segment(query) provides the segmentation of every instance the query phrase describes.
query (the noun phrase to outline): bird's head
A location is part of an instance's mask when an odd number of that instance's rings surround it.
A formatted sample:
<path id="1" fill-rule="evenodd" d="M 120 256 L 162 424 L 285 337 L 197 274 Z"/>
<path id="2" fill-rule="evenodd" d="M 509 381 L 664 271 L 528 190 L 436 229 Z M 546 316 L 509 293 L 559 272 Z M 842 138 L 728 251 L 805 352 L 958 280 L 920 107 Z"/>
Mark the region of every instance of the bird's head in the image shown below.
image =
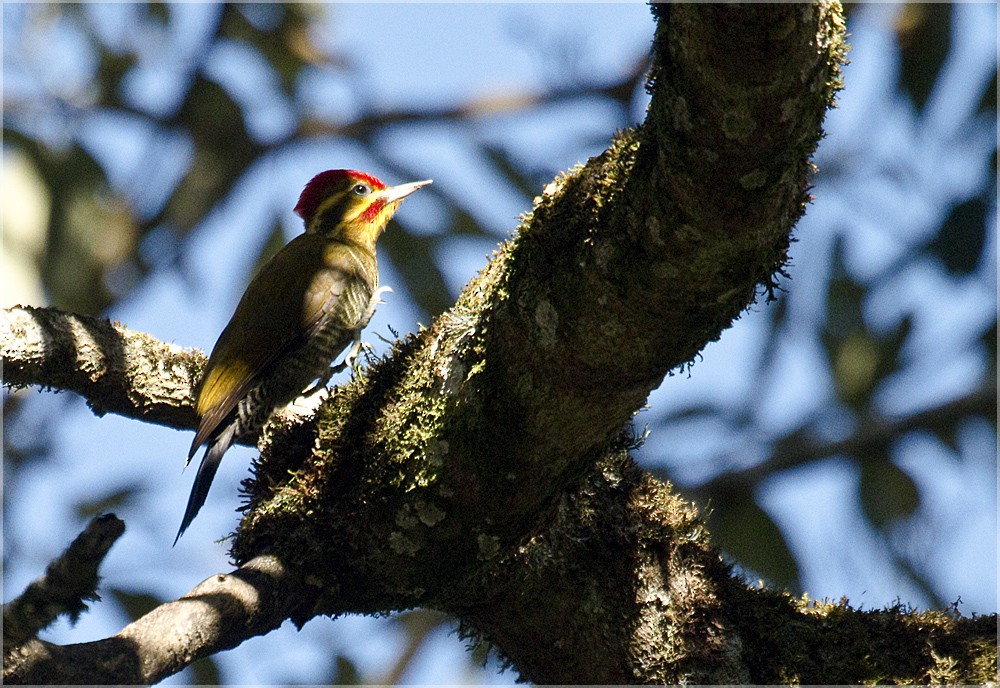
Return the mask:
<path id="1" fill-rule="evenodd" d="M 318 233 L 340 238 L 374 248 L 375 242 L 404 198 L 418 189 L 431 183 L 427 180 L 388 187 L 376 177 L 359 171 L 338 169 L 321 172 L 311 179 L 305 187 L 294 210 L 304 220 L 307 233 Z"/>

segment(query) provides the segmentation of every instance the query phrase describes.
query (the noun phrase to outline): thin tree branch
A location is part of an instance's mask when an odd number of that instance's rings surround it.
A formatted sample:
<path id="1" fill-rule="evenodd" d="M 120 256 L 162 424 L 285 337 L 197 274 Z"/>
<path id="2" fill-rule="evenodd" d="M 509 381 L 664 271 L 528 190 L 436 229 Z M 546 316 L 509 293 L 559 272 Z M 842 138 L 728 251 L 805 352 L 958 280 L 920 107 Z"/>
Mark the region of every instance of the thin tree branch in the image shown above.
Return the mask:
<path id="1" fill-rule="evenodd" d="M 248 562 L 232 573 L 213 575 L 178 600 L 164 604 L 126 627 L 113 637 L 94 642 L 62 646 L 35 640 L 28 643 L 4 663 L 4 682 L 14 684 L 120 684 L 143 685 L 155 683 L 179 671 L 197 659 L 234 647 L 249 638 L 269 632 L 291 617 L 303 615 L 312 606 L 315 593 L 274 557 L 262 556 Z"/>
<path id="2" fill-rule="evenodd" d="M 301 137 L 318 136 L 335 136 L 367 140 L 387 127 L 409 124 L 431 124 L 441 122 L 466 122 L 475 118 L 508 115 L 593 97 L 604 97 L 626 105 L 644 76 L 646 61 L 639 61 L 622 79 L 606 84 L 574 84 L 567 86 L 558 86 L 539 92 L 504 93 L 477 97 L 455 106 L 431 107 L 418 110 L 396 110 L 384 113 L 372 112 L 348 123 L 340 124 L 317 120 L 306 120 L 300 127 L 296 135 Z"/>
<path id="3" fill-rule="evenodd" d="M 14 390 L 34 384 L 44 388 L 72 391 L 81 396 L 97 416 L 110 412 L 125 417 L 179 429 L 195 429 L 194 389 L 207 359 L 201 349 L 181 347 L 100 317 L 67 313 L 58 309 L 16 305 L 0 312 L 0 357 L 2 361 L 3 385 Z M 254 446 L 257 437 L 245 435 L 237 438 L 238 443 Z"/>
<path id="4" fill-rule="evenodd" d="M 74 622 L 87 607 L 86 600 L 100 600 L 96 590 L 99 580 L 97 571 L 111 547 L 124 532 L 125 524 L 111 513 L 94 518 L 86 528 L 60 556 L 49 565 L 44 576 L 30 584 L 22 594 L 3 606 L 3 652 L 5 657 L 54 621 L 59 614 L 68 614 Z"/>
<path id="5" fill-rule="evenodd" d="M 972 415 L 993 416 L 996 412 L 996 380 L 988 380 L 981 387 L 967 394 L 934 407 L 905 416 L 887 417 L 872 413 L 861 420 L 857 431 L 845 438 L 833 441 L 817 441 L 806 428 L 798 431 L 781 440 L 767 459 L 759 464 L 740 470 L 723 473 L 688 491 L 698 495 L 714 495 L 747 491 L 772 474 L 835 456 L 858 456 L 876 446 L 882 446 L 910 432 L 921 430 L 948 430 L 961 420 Z"/>

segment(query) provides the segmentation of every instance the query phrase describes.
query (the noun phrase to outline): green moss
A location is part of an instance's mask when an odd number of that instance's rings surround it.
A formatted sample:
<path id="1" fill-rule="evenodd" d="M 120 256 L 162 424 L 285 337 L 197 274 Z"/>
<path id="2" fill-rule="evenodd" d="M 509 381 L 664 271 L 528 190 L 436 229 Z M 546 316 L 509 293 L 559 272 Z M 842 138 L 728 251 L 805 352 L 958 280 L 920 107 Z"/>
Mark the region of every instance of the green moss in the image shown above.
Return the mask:
<path id="1" fill-rule="evenodd" d="M 624 451 L 608 454 L 609 443 L 665 372 L 686 365 L 752 301 L 759 288 L 772 288 L 786 257 L 790 227 L 803 211 L 810 155 L 819 137 L 819 121 L 841 79 L 837 63 L 809 71 L 810 82 L 778 77 L 762 81 L 764 107 L 780 107 L 780 116 L 766 116 L 705 90 L 685 91 L 694 75 L 663 69 L 687 58 L 682 40 L 675 55 L 657 51 L 657 89 L 646 126 L 617 134 L 606 152 L 554 179 L 523 217 L 517 233 L 466 288 L 453 309 L 332 395 L 313 421 L 281 438 L 253 485 L 254 508 L 233 549 L 237 557 L 273 550 L 327 589 L 331 601 L 341 595 L 362 612 L 422 603 L 457 609 L 503 601 L 493 613 L 538 614 L 539 624 L 566 619 L 558 639 L 569 643 L 594 630 L 578 626 L 592 622 L 610 643 L 623 643 L 622 617 L 651 641 L 641 648 L 644 676 L 667 682 L 694 675 L 704 680 L 856 683 L 923 677 L 939 680 L 996 677 L 996 652 L 959 636 L 958 620 L 900 609 L 860 612 L 840 603 L 802 601 L 735 582 L 710 549 L 703 524 L 674 496 L 630 465 Z M 845 50 L 833 12 L 820 42 L 838 60 Z M 545 605 L 545 614 L 520 606 L 524 598 Z M 770 34 L 780 41 L 793 30 L 782 23 Z M 656 41 L 675 28 L 684 22 L 663 22 Z M 701 664 L 717 667 L 716 673 L 695 674 Z M 656 13 L 694 11 L 675 5 Z M 793 97 L 774 89 L 787 83 Z"/>
<path id="2" fill-rule="evenodd" d="M 758 168 L 740 177 L 740 185 L 747 190 L 752 190 L 764 186 L 767 181 L 767 172 L 762 169 Z"/>
<path id="3" fill-rule="evenodd" d="M 725 136 L 729 139 L 742 142 L 747 140 L 754 132 L 757 128 L 757 124 L 750 112 L 742 108 L 737 107 L 725 113 L 722 118 L 721 123 L 722 130 Z"/>
<path id="4" fill-rule="evenodd" d="M 992 658 L 983 661 L 982 630 L 974 621 L 935 611 L 921 612 L 899 605 L 880 610 L 859 610 L 851 608 L 846 599 L 813 601 L 806 596 L 797 599 L 783 593 L 734 587 L 729 590 L 724 607 L 744 641 L 744 657 L 755 683 L 828 684 L 920 683 L 971 684 L 986 682 L 980 666 L 992 667 L 995 676 L 995 646 L 991 646 Z M 996 620 L 992 619 L 994 635 Z M 727 599 L 733 593 L 737 599 Z"/>

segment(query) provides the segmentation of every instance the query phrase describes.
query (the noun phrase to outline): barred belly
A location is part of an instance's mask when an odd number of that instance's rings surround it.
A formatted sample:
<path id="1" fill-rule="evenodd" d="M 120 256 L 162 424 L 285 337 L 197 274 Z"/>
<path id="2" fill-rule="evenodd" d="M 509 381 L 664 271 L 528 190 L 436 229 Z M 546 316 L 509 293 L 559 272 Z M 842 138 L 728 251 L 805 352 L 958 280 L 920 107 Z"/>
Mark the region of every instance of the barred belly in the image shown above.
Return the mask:
<path id="1" fill-rule="evenodd" d="M 268 374 L 245 395 L 238 404 L 235 421 L 237 436 L 249 433 L 258 434 L 274 411 L 280 409 L 296 399 L 318 378 L 324 377 L 332 362 L 355 340 L 371 318 L 372 312 L 369 303 L 373 292 L 365 287 L 346 291 L 341 296 L 343 302 L 338 304 L 338 308 L 323 321 L 314 335 L 306 339 L 302 346 L 279 359 Z"/>

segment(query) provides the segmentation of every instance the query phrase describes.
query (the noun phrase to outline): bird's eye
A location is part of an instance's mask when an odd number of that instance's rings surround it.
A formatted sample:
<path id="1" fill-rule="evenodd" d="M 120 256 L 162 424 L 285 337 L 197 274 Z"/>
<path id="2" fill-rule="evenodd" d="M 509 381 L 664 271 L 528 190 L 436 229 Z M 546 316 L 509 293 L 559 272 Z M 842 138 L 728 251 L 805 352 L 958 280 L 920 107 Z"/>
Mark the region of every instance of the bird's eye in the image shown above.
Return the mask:
<path id="1" fill-rule="evenodd" d="M 360 197 L 365 197 L 371 193 L 371 188 L 364 184 L 358 184 L 353 187 L 352 192 L 356 195 Z"/>

